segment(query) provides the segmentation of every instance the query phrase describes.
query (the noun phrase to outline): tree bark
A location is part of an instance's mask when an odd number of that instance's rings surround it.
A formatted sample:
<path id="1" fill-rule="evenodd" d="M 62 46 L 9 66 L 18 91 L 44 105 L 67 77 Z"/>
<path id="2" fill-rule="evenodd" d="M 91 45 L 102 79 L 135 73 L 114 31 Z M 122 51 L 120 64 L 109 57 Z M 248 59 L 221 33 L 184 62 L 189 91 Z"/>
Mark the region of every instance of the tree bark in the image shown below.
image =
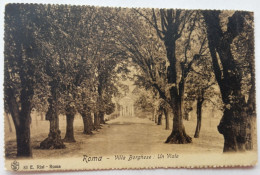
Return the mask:
<path id="1" fill-rule="evenodd" d="M 183 118 L 188 121 L 189 119 L 189 114 L 187 110 L 184 110 L 184 114 Z"/>
<path id="2" fill-rule="evenodd" d="M 154 121 L 157 125 L 158 122 L 158 118 L 156 113 L 154 116 L 154 119 L 155 117 Z"/>
<path id="3" fill-rule="evenodd" d="M 158 120 L 157 125 L 162 125 L 162 114 L 159 114 L 158 116 Z"/>
<path id="4" fill-rule="evenodd" d="M 8 38 L 12 40 L 11 44 L 15 44 L 16 49 L 12 51 L 8 49 L 6 50 L 4 70 L 4 76 L 5 80 L 4 87 L 5 94 L 4 95 L 10 112 L 13 120 L 16 132 L 17 150 L 17 157 L 31 157 L 32 153 L 30 139 L 31 109 L 32 111 L 32 100 L 34 93 L 34 88 L 37 81 L 34 79 L 34 75 L 37 69 L 33 66 L 35 62 L 30 59 L 26 58 L 33 58 L 35 48 L 34 45 L 35 43 L 28 30 L 24 28 L 24 24 L 20 23 L 17 27 L 18 30 L 14 29 L 10 34 L 7 29 Z M 21 9 L 13 9 L 15 13 L 15 20 L 13 22 L 17 21 L 21 21 L 23 19 Z M 19 86 L 20 91 L 17 93 L 15 92 Z M 7 42 L 4 48 L 9 48 Z M 15 79 L 19 79 L 19 81 L 13 80 L 15 75 Z M 13 38 L 9 36 L 17 36 Z"/>
<path id="5" fill-rule="evenodd" d="M 255 66 L 254 53 L 250 53 L 254 50 L 254 42 L 253 38 L 250 42 L 248 50 L 248 55 L 247 55 L 250 60 L 249 63 L 249 67 L 251 75 L 251 87 L 249 92 L 249 96 L 247 104 L 248 104 L 248 124 L 246 128 L 247 130 L 246 142 L 245 146 L 246 150 L 252 150 L 253 148 L 253 141 L 252 137 L 253 133 L 253 126 L 257 124 L 253 124 L 253 119 L 257 118 L 256 117 L 256 102 L 255 78 Z M 254 35 L 252 31 L 252 37 Z"/>
<path id="6" fill-rule="evenodd" d="M 253 73 L 251 75 L 253 74 L 253 78 L 251 77 L 251 88 L 249 92 L 249 98 L 247 103 L 248 105 L 247 112 L 247 116 L 246 137 L 245 149 L 248 150 L 252 150 L 253 148 L 253 141 L 252 137 L 253 133 L 253 129 L 254 123 L 253 125 L 253 120 L 256 116 L 256 107 L 255 100 L 256 102 L 255 95 L 255 85 L 254 70 L 254 66 L 252 71 Z M 253 62 L 252 64 L 254 64 Z"/>
<path id="7" fill-rule="evenodd" d="M 19 118 L 19 123 L 15 123 L 16 132 L 17 148 L 17 157 L 30 157 L 32 156 L 32 152 L 30 140 L 30 131 L 31 117 L 30 115 L 31 111 L 30 102 L 23 98 L 21 103 L 22 105 L 21 111 L 18 113 L 16 113 L 18 111 L 13 111 L 13 113 L 15 112 L 16 114 L 13 116 L 18 116 Z"/>
<path id="8" fill-rule="evenodd" d="M 17 150 L 17 157 L 30 157 L 32 156 L 32 152 L 30 140 L 30 126 L 31 122 L 30 111 L 21 111 L 19 114 L 19 112 L 14 105 L 14 109 L 10 108 L 10 111 L 12 115 L 12 119 L 13 119 L 16 132 Z"/>
<path id="9" fill-rule="evenodd" d="M 76 142 L 75 138 L 74 137 L 74 129 L 73 125 L 75 116 L 75 114 L 66 114 L 66 122 L 67 120 L 66 132 L 65 136 L 63 140 L 65 142 Z"/>
<path id="10" fill-rule="evenodd" d="M 192 139 L 190 136 L 186 134 L 185 128 L 183 124 L 183 111 L 184 87 L 184 82 L 186 75 L 184 67 L 183 67 L 181 71 L 182 71 L 182 75 L 181 79 L 179 83 L 179 88 L 178 88 L 175 86 L 170 89 L 171 99 L 171 107 L 174 115 L 173 116 L 173 125 L 172 132 L 168 138 L 167 139 L 165 143 L 182 144 L 192 143 Z M 168 83 L 172 84 L 172 83 L 176 84 L 176 78 L 177 77 L 173 78 L 172 79 L 168 78 Z M 172 72 L 171 71 L 168 72 L 168 76 L 170 76 L 173 72 L 176 77 L 176 71 L 177 70 L 172 70 Z M 167 69 L 175 69 L 170 67 Z M 174 56 L 175 60 L 176 59 L 175 57 L 175 53 Z M 175 61 L 174 66 L 176 63 Z"/>
<path id="11" fill-rule="evenodd" d="M 19 106 L 14 95 L 13 90 L 9 87 L 6 88 L 7 104 L 9 109 L 13 120 L 16 132 L 17 150 L 17 157 L 31 157 L 32 155 L 31 145 L 30 140 L 30 133 L 31 115 L 30 117 L 31 109 L 31 99 L 33 95 L 33 91 L 30 86 L 27 90 L 23 89 L 22 88 L 20 100 L 21 100 L 21 110 L 19 110 Z M 24 87 L 26 86 L 23 83 Z"/>
<path id="12" fill-rule="evenodd" d="M 104 121 L 104 116 L 105 116 L 104 112 L 99 112 L 100 122 L 100 124 L 106 124 L 105 119 Z"/>
<path id="13" fill-rule="evenodd" d="M 65 111 L 66 109 L 66 133 L 64 138 L 63 141 L 68 142 L 76 142 L 75 138 L 74 137 L 74 129 L 73 125 L 75 116 L 76 114 L 76 110 L 74 106 L 71 106 L 72 103 L 67 105 Z"/>
<path id="14" fill-rule="evenodd" d="M 57 105 L 56 104 L 52 104 L 54 103 L 53 99 L 49 99 L 49 101 L 50 105 L 46 114 L 46 120 L 49 120 L 50 124 L 50 130 L 47 138 L 40 143 L 40 148 L 43 149 L 61 149 L 65 148 L 65 146 L 61 138 L 61 132 L 59 129 L 59 120 L 58 116 Z"/>
<path id="15" fill-rule="evenodd" d="M 169 65 L 167 68 L 167 82 L 170 86 L 169 90 L 170 98 L 167 97 L 164 91 L 160 88 L 158 84 L 154 83 L 153 85 L 158 91 L 160 97 L 167 101 L 171 107 L 174 114 L 173 117 L 173 129 L 171 135 L 167 138 L 166 143 L 181 143 L 179 144 L 187 143 L 191 143 L 192 139 L 186 133 L 183 125 L 182 112 L 183 99 L 184 89 L 184 84 L 187 73 L 189 68 L 185 67 L 188 60 L 183 64 L 182 63 L 180 78 L 181 76 L 181 81 L 177 81 L 177 77 L 180 77 L 177 73 L 178 66 L 176 64 L 177 60 L 176 53 L 176 42 L 181 36 L 187 22 L 183 15 L 188 16 L 191 12 L 187 11 L 183 12 L 180 10 L 167 9 L 169 10 L 160 9 L 160 20 L 157 20 L 156 14 L 153 9 L 153 21 L 154 25 L 153 26 L 157 32 L 158 37 L 163 41 L 166 49 L 166 54 Z M 158 27 L 158 21 L 160 21 L 161 30 Z M 190 62 L 189 67 L 192 62 Z"/>
<path id="16" fill-rule="evenodd" d="M 16 131 L 17 149 L 17 157 L 30 157 L 32 156 L 32 152 L 30 140 L 30 122 L 31 124 L 30 114 L 31 113 L 27 112 L 26 116 L 19 116 L 21 117 L 20 124 L 19 126 L 16 126 Z"/>
<path id="17" fill-rule="evenodd" d="M 30 125 L 26 124 L 25 125 L 24 123 L 25 127 L 21 127 L 20 129 L 20 127 L 16 129 L 17 151 L 17 157 L 31 157 L 32 155 L 32 151 L 30 141 L 30 128 L 29 130 Z"/>
<path id="18" fill-rule="evenodd" d="M 174 107 L 173 109 L 175 109 L 173 113 L 173 127 L 172 131 L 170 135 L 167 139 L 165 143 L 182 144 L 190 143 L 192 142 L 192 138 L 186 134 L 186 132 L 183 124 L 183 120 L 181 112 L 181 105 L 180 101 L 176 100 L 176 106 L 177 108 Z"/>
<path id="19" fill-rule="evenodd" d="M 252 134 L 253 136 L 253 129 L 252 125 L 253 127 L 252 121 L 253 123 L 252 118 L 249 118 L 248 125 L 246 127 L 246 132 L 247 130 L 246 134 L 246 138 L 245 149 L 248 150 L 252 150 L 253 148 L 253 141 L 252 136 L 253 138 Z"/>
<path id="20" fill-rule="evenodd" d="M 152 111 L 152 116 L 151 120 L 154 121 L 155 119 L 154 112 L 154 108 Z"/>
<path id="21" fill-rule="evenodd" d="M 242 74 L 236 64 L 233 56 L 231 50 L 231 45 L 234 38 L 240 34 L 243 30 L 244 17 L 247 12 L 235 12 L 229 19 L 227 26 L 227 31 L 223 32 L 220 25 L 220 19 L 219 17 L 220 11 L 208 12 L 210 11 L 202 11 L 207 28 L 208 43 L 211 55 L 215 76 L 220 88 L 222 96 L 222 100 L 225 105 L 224 110 L 223 116 L 218 126 L 218 130 L 224 137 L 224 145 L 223 152 L 233 152 L 244 151 L 246 143 L 247 135 L 251 135 L 251 131 L 246 129 L 249 124 L 250 127 L 250 120 L 248 114 L 248 107 L 242 94 L 241 88 L 242 84 Z M 222 68 L 220 68 L 219 62 L 221 62 Z M 248 138 L 251 140 L 251 137 Z"/>
<path id="22" fill-rule="evenodd" d="M 169 130 L 169 121 L 168 110 L 166 109 L 164 109 L 165 121 L 165 129 L 168 130 Z"/>
<path id="23" fill-rule="evenodd" d="M 179 28 L 180 23 L 177 23 L 176 20 L 181 20 L 179 19 L 172 20 L 175 18 L 179 18 L 181 12 L 177 10 L 176 12 L 176 16 L 174 17 L 172 10 L 167 10 L 167 21 L 169 18 L 169 23 L 167 26 L 167 31 L 165 35 L 164 41 L 166 48 L 167 58 L 170 64 L 167 69 L 167 74 L 168 84 L 172 84 L 173 86 L 169 89 L 171 98 L 171 105 L 173 112 L 174 110 L 173 123 L 173 127 L 172 132 L 168 138 L 167 137 L 166 143 L 173 143 L 180 144 L 191 143 L 192 141 L 191 137 L 186 134 L 183 122 L 182 110 L 184 89 L 184 81 L 186 74 L 184 67 L 182 67 L 181 72 L 181 79 L 179 83 L 178 82 L 179 89 L 177 86 L 177 71 L 176 60 L 177 62 L 176 53 L 176 43 L 177 39 L 181 36 L 181 33 L 177 33 L 179 32 L 178 26 Z"/>
<path id="24" fill-rule="evenodd" d="M 201 127 L 202 111 L 202 109 L 203 99 L 200 97 L 198 97 L 197 100 L 197 112 L 196 110 L 197 114 L 197 123 L 195 132 L 194 136 L 195 138 L 199 138 L 200 131 Z"/>
<path id="25" fill-rule="evenodd" d="M 104 112 L 100 110 L 103 110 L 104 106 L 103 101 L 103 95 L 102 97 L 103 91 L 103 80 L 104 76 L 103 78 L 100 74 L 98 77 L 98 80 L 99 84 L 97 89 L 98 95 L 97 103 L 98 105 L 98 110 L 95 114 L 94 112 L 94 123 L 95 129 L 101 129 L 100 123 L 104 123 L 106 122 L 101 120 L 104 120 Z M 99 67 L 102 65 L 97 66 Z"/>
<path id="26" fill-rule="evenodd" d="M 242 112 L 238 115 L 234 108 L 228 109 L 226 108 L 224 112 L 223 116 L 218 126 L 218 130 L 224 137 L 224 145 L 223 152 L 232 152 L 243 151 L 245 150 L 246 136 L 247 135 L 246 131 L 246 127 L 248 122 L 246 117 L 247 117 L 246 113 Z"/>
<path id="27" fill-rule="evenodd" d="M 94 115 L 94 126 L 95 130 L 101 129 L 100 122 L 100 118 L 98 114 L 98 113 L 95 112 Z"/>
<path id="28" fill-rule="evenodd" d="M 92 135 L 93 134 L 92 132 L 94 129 L 94 125 L 91 117 L 91 113 L 89 112 L 82 112 L 81 115 L 83 119 L 84 129 L 83 133 L 88 135 Z"/>

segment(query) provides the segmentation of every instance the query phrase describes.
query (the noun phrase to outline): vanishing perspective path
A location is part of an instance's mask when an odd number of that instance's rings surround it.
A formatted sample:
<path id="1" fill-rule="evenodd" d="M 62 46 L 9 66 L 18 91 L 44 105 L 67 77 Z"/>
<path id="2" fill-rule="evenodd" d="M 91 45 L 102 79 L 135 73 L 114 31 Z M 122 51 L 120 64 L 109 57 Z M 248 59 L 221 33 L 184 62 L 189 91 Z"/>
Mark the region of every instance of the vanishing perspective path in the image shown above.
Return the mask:
<path id="1" fill-rule="evenodd" d="M 76 157 L 84 155 L 89 155 L 96 156 L 101 155 L 130 154 L 139 154 L 143 152 L 148 154 L 149 153 L 156 149 L 160 150 L 160 145 L 163 145 L 164 140 L 165 136 L 158 140 L 157 135 L 152 132 L 158 127 L 154 122 L 147 119 L 143 119 L 135 117 L 120 117 L 113 120 L 109 121 L 98 131 L 94 131 L 92 135 L 86 135 L 82 134 L 82 127 L 75 126 L 75 137 L 77 141 L 76 143 L 66 143 L 67 148 L 62 150 L 40 150 L 36 149 L 34 152 L 34 156 L 40 157 L 44 156 L 53 156 L 56 154 L 62 154 L 66 157 L 70 157 L 74 156 Z M 160 126 L 161 133 L 163 130 Z M 159 144 L 156 147 L 155 143 Z M 168 130 L 167 134 L 170 132 Z"/>
<path id="2" fill-rule="evenodd" d="M 33 158 L 57 157 L 61 158 L 68 157 L 77 157 L 85 155 L 94 156 L 111 156 L 121 154 L 133 154 L 141 155 L 139 154 L 163 153 L 161 152 L 170 153 L 178 153 L 201 152 L 222 152 L 223 138 L 218 132 L 216 127 L 219 121 L 218 119 L 213 119 L 205 118 L 202 122 L 203 127 L 200 138 L 198 139 L 193 138 L 193 143 L 189 144 L 166 144 L 164 143 L 171 130 L 165 130 L 164 121 L 162 121 L 163 125 L 158 126 L 152 121 L 146 118 L 130 117 L 124 116 L 108 121 L 106 125 L 102 125 L 102 129 L 97 131 L 93 131 L 93 135 L 86 135 L 82 133 L 83 126 L 81 117 L 76 118 L 74 122 L 74 131 L 76 142 L 72 143 L 66 143 L 66 149 L 56 149 L 46 150 L 38 149 L 40 143 L 46 136 L 49 132 L 41 133 L 36 135 L 32 135 Z M 8 148 L 8 157 L 15 157 L 16 149 L 15 151 L 16 145 L 15 138 L 7 142 Z M 196 123 L 193 119 L 189 121 L 184 121 L 184 125 L 186 126 L 186 132 L 192 136 L 194 133 Z M 62 139 L 64 136 L 66 127 L 65 120 L 61 120 L 61 127 Z"/>
<path id="3" fill-rule="evenodd" d="M 152 121 L 146 118 L 128 117 L 120 117 L 107 122 L 99 131 L 95 131 L 93 135 L 86 135 L 82 134 L 81 120 L 79 119 L 74 122 L 76 143 L 66 143 L 66 149 L 56 150 L 47 150 L 33 149 L 34 157 L 76 157 L 84 155 L 93 156 L 105 156 L 123 154 L 147 154 L 159 152 L 172 153 L 179 153 L 198 152 L 217 151 L 222 152 L 222 139 L 220 134 L 216 134 L 216 127 L 214 126 L 206 132 L 202 131 L 200 139 L 194 139 L 192 144 L 165 144 L 164 142 L 171 130 L 165 130 L 163 125 L 159 126 Z M 185 121 L 186 131 L 192 135 L 195 128 L 194 121 Z M 41 139 L 35 142 L 36 146 L 41 140 Z"/>

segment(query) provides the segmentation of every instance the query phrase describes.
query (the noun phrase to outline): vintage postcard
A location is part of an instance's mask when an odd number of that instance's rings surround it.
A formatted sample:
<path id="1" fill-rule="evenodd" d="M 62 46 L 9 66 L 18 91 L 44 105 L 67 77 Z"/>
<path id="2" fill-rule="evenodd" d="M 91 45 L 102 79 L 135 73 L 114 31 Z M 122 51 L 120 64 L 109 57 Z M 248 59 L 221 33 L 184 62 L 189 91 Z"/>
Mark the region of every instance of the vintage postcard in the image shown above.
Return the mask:
<path id="1" fill-rule="evenodd" d="M 202 168 L 255 166 L 257 159 L 257 144 L 254 42 L 254 13 L 247 11 L 131 8 L 36 4 L 7 4 L 5 8 L 4 37 L 4 100 L 5 168 L 10 171 L 54 171 L 77 170 L 136 169 L 173 168 Z"/>

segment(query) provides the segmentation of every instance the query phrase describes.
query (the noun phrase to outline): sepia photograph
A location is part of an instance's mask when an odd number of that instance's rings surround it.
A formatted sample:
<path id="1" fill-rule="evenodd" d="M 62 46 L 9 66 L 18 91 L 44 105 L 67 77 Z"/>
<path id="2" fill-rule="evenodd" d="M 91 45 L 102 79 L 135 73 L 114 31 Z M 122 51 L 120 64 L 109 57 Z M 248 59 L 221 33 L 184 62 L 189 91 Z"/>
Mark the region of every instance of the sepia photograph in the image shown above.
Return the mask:
<path id="1" fill-rule="evenodd" d="M 11 171 L 49 171 L 127 169 L 240 167 L 254 166 L 257 162 L 257 127 L 256 106 L 254 12 L 245 10 L 213 10 L 162 8 L 135 8 L 56 4 L 34 4 L 10 3 L 5 5 L 4 18 L 4 93 L 3 97 L 4 137 L 4 149 L 5 169 Z"/>

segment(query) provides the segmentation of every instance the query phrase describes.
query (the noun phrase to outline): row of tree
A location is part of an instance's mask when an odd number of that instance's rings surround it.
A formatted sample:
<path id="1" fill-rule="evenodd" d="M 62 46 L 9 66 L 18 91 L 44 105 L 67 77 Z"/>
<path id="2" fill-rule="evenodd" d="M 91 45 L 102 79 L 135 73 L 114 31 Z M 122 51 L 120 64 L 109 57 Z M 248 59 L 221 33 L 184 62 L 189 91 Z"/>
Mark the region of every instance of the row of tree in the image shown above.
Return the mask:
<path id="1" fill-rule="evenodd" d="M 118 89 L 120 85 L 119 79 L 126 76 L 129 71 L 128 65 L 133 65 L 136 73 L 133 79 L 136 85 L 149 89 L 164 107 L 164 114 L 173 113 L 173 126 L 172 131 L 165 143 L 192 143 L 191 137 L 186 134 L 183 119 L 185 115 L 184 105 L 187 101 L 196 99 L 200 117 L 203 102 L 220 96 L 223 104 L 223 116 L 218 127 L 219 132 L 225 137 L 224 151 L 238 151 L 246 149 L 252 149 L 252 118 L 255 114 L 254 53 L 253 32 L 253 16 L 250 12 L 216 11 L 193 11 L 185 10 L 100 8 L 84 6 L 13 4 L 7 4 L 5 14 L 5 78 L 4 82 L 5 94 L 5 111 L 11 114 L 16 129 L 17 147 L 17 156 L 31 156 L 30 131 L 31 112 L 33 108 L 37 110 L 46 112 L 46 119 L 50 121 L 50 129 L 48 137 L 39 146 L 44 149 L 65 147 L 60 135 L 58 116 L 62 114 L 66 114 L 67 128 L 64 141 L 74 142 L 73 125 L 74 117 L 77 112 L 82 115 L 84 126 L 84 133 L 91 134 L 91 130 L 100 128 L 100 123 L 104 123 L 104 113 L 111 114 L 116 107 L 111 98 L 120 96 Z M 93 124 L 90 113 L 94 113 L 94 122 Z M 220 91 L 216 94 L 212 92 Z"/>
<path id="2" fill-rule="evenodd" d="M 159 95 L 170 107 L 173 114 L 173 127 L 172 132 L 165 143 L 188 143 L 192 142 L 191 137 L 186 134 L 183 119 L 185 115 L 184 105 L 186 99 L 193 98 L 197 98 L 197 105 L 198 121 L 201 120 L 201 108 L 204 101 L 213 99 L 220 95 L 223 106 L 223 116 L 218 127 L 218 131 L 224 136 L 224 152 L 249 150 L 252 149 L 252 117 L 255 116 L 255 88 L 254 57 L 253 16 L 251 12 L 235 11 L 197 11 L 165 9 L 133 9 L 130 15 L 126 17 L 127 24 L 124 23 L 122 32 L 130 33 L 131 39 L 125 33 L 121 39 L 122 45 L 131 57 L 133 63 L 139 66 L 140 73 L 136 76 L 137 84 L 141 84 L 143 87 L 155 89 Z M 216 83 L 220 91 L 219 95 L 214 93 Z M 199 124 L 197 130 L 200 130 Z"/>
<path id="3" fill-rule="evenodd" d="M 17 156 L 31 156 L 30 132 L 31 114 L 32 109 L 46 113 L 46 118 L 50 123 L 50 130 L 47 138 L 41 142 L 40 148 L 45 149 L 53 148 L 56 149 L 65 148 L 64 142 L 75 142 L 73 125 L 74 117 L 77 112 L 82 116 L 84 125 L 84 134 L 91 134 L 93 129 L 100 129 L 100 124 L 105 124 L 104 115 L 113 113 L 115 109 L 115 105 L 112 101 L 113 96 L 119 95 L 118 87 L 115 85 L 119 78 L 118 73 L 123 74 L 128 71 L 124 63 L 125 55 L 117 46 L 116 41 L 111 39 L 114 37 L 113 28 L 109 23 L 109 21 L 115 20 L 117 16 L 115 16 L 117 9 L 68 6 L 33 5 L 10 4 L 6 6 L 5 25 L 5 108 L 6 112 L 10 113 L 13 119 L 16 131 L 17 145 Z M 59 127 L 59 117 L 60 113 L 66 115 L 67 126 L 66 131 L 65 138 L 61 139 Z M 94 124 L 91 117 L 92 112 L 94 115 Z"/>

